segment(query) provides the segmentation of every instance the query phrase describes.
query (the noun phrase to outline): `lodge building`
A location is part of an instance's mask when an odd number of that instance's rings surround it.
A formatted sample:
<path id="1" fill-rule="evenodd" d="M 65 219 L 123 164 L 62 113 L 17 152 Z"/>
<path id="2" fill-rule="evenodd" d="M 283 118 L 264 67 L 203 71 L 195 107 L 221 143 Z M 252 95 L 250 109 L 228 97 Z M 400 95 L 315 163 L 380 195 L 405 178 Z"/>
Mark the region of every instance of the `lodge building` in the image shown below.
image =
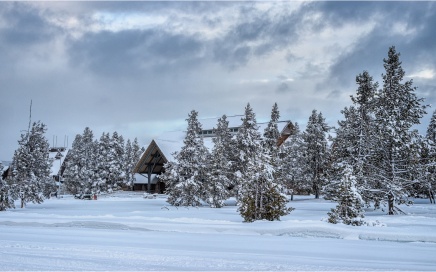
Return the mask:
<path id="1" fill-rule="evenodd" d="M 164 193 L 165 189 L 165 184 L 157 177 L 164 172 L 164 167 L 165 163 L 175 160 L 173 156 L 174 152 L 180 151 L 183 145 L 183 141 L 186 135 L 186 131 L 173 131 L 165 133 L 157 138 L 152 140 L 134 168 L 133 172 L 135 173 L 136 180 L 134 184 L 134 190 L 142 190 L 151 193 Z M 199 119 L 203 129 L 200 135 L 203 137 L 204 144 L 210 151 L 213 148 L 214 128 L 218 122 L 218 118 Z M 294 126 L 291 121 L 280 121 L 277 123 L 280 134 L 279 139 L 276 140 L 279 146 L 284 143 L 289 136 L 294 132 Z M 236 115 L 234 116 L 227 116 L 228 126 L 231 133 L 236 135 L 242 124 L 243 115 Z M 267 126 L 268 122 L 258 123 L 258 131 L 262 134 Z"/>

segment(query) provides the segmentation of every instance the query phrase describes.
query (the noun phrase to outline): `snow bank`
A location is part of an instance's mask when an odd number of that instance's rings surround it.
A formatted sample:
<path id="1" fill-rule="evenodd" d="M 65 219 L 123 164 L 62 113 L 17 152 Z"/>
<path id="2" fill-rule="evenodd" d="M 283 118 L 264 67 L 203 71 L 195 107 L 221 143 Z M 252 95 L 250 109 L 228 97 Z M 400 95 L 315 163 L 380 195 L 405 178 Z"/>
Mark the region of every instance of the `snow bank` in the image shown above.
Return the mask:
<path id="1" fill-rule="evenodd" d="M 379 211 L 367 211 L 365 220 L 372 222 L 381 222 L 376 226 L 362 226 L 358 227 L 330 224 L 323 220 L 335 203 L 310 197 L 297 196 L 295 201 L 288 204 L 297 209 L 280 221 L 259 221 L 252 223 L 243 223 L 232 198 L 223 209 L 213 209 L 208 207 L 190 208 L 168 206 L 164 194 L 154 199 L 144 199 L 142 193 L 128 192 L 118 192 L 100 197 L 97 201 L 80 200 L 69 197 L 51 199 L 40 205 L 29 204 L 25 209 L 12 210 L 0 213 L 0 267 L 4 270 L 195 270 L 285 270 L 289 271 L 314 270 L 436 270 L 436 206 L 420 201 L 413 206 L 403 207 L 407 215 L 388 216 Z"/>

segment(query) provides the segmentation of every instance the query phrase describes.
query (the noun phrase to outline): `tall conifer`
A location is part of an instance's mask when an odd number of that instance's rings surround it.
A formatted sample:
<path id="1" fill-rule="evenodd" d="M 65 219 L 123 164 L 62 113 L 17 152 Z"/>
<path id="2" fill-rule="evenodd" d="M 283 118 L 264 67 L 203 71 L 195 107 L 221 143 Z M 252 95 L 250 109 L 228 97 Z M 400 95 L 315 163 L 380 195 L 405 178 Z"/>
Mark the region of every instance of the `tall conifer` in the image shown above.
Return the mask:
<path id="1" fill-rule="evenodd" d="M 329 155 L 327 144 L 327 133 L 329 129 L 321 112 L 318 114 L 316 110 L 313 110 L 303 135 L 304 146 L 305 170 L 304 174 L 306 181 L 312 185 L 312 190 L 316 198 L 319 198 L 322 186 L 325 184 L 327 175 Z"/>
<path id="2" fill-rule="evenodd" d="M 11 191 L 8 183 L 4 180 L 3 179 L 3 166 L 1 162 L 0 163 L 0 211 L 4 211 L 7 209 L 11 208 L 15 208 L 13 199 L 11 195 Z"/>
<path id="3" fill-rule="evenodd" d="M 185 138 L 183 142 L 185 144 L 179 152 L 175 153 L 175 161 L 166 164 L 164 173 L 160 178 L 165 182 L 167 187 L 168 201 L 171 205 L 178 206 L 200 206 L 202 201 L 205 197 L 205 193 L 204 184 L 207 177 L 207 171 L 208 151 L 204 145 L 203 139 L 200 135 L 202 130 L 201 125 L 198 120 L 198 112 L 192 110 L 187 118 L 188 126 Z"/>
<path id="4" fill-rule="evenodd" d="M 51 163 L 49 159 L 49 145 L 48 141 L 45 137 L 46 125 L 40 122 L 35 122 L 29 131 L 21 135 L 21 139 L 18 142 L 20 147 L 15 151 L 12 164 L 13 173 L 12 182 L 14 197 L 20 199 L 22 209 L 27 202 L 42 203 L 45 198 L 50 197 L 50 193 L 56 191 L 54 181 L 50 177 Z"/>
<path id="5" fill-rule="evenodd" d="M 415 182 L 412 173 L 417 165 L 415 159 L 418 155 L 419 151 L 415 141 L 418 135 L 417 131 L 412 129 L 412 126 L 419 124 L 421 118 L 425 113 L 426 106 L 422 105 L 423 99 L 416 96 L 416 87 L 412 86 L 413 82 L 410 80 L 403 83 L 405 73 L 399 60 L 400 54 L 396 52 L 395 47 L 391 46 L 388 52 L 388 58 L 383 60 L 386 74 L 383 74 L 383 87 L 378 93 L 375 110 L 375 122 L 378 135 L 376 143 L 374 146 L 374 154 L 372 162 L 373 168 L 377 175 L 373 182 L 373 188 L 379 192 L 373 196 L 378 201 L 383 201 L 387 200 L 388 206 L 388 214 L 395 214 L 399 209 L 395 207 L 395 203 L 399 204 L 404 203 L 409 190 Z"/>
<path id="6" fill-rule="evenodd" d="M 228 127 L 228 123 L 226 115 L 223 115 L 218 121 L 216 128 L 214 131 L 215 137 L 213 138 L 214 146 L 211 153 L 209 165 L 208 176 L 206 184 L 206 201 L 212 207 L 218 208 L 224 206 L 224 202 L 230 195 L 229 187 L 231 186 L 232 171 L 231 173 L 232 166 L 231 157 L 232 148 L 231 146 L 232 136 Z"/>

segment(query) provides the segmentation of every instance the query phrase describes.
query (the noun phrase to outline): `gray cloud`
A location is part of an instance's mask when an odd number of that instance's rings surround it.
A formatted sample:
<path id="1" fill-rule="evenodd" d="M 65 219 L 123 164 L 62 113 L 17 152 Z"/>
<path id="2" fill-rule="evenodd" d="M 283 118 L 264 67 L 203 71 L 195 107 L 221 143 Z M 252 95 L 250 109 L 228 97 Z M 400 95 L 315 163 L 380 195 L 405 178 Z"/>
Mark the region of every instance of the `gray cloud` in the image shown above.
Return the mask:
<path id="1" fill-rule="evenodd" d="M 281 82 L 277 87 L 276 91 L 280 93 L 281 92 L 286 92 L 290 91 L 290 89 L 289 85 L 285 82 Z"/>
<path id="2" fill-rule="evenodd" d="M 436 49 L 436 38 L 433 34 L 436 23 L 436 7 L 434 3 L 422 2 L 401 2 L 397 3 L 385 2 L 360 2 L 345 3 L 339 2 L 335 3 L 328 2 L 322 3 L 319 8 L 327 15 L 323 19 L 326 23 L 341 24 L 363 20 L 362 13 L 374 17 L 379 14 L 379 20 L 373 30 L 355 42 L 353 49 L 341 55 L 331 67 L 329 77 L 327 78 L 335 80 L 336 84 L 346 87 L 351 87 L 354 83 L 355 76 L 364 70 L 368 70 L 377 80 L 383 72 L 383 58 L 386 58 L 388 49 L 392 45 L 396 46 L 397 51 L 401 53 L 401 59 L 403 62 L 403 68 L 408 72 L 405 66 L 412 67 L 416 66 L 414 62 L 425 58 L 425 62 L 436 63 L 436 56 L 428 54 Z M 402 33 L 394 30 L 395 23 L 402 23 L 405 27 L 414 29 L 408 33 Z M 355 9 L 361 12 L 351 12 Z M 349 10 L 351 15 L 347 15 Z M 422 65 L 422 63 L 416 65 Z"/>
<path id="3" fill-rule="evenodd" d="M 0 6 L 0 13 L 3 20 L 7 27 L 0 30 L 1 42 L 13 46 L 27 47 L 33 44 L 45 42 L 53 38 L 58 32 L 58 30 L 50 24 L 45 21 L 43 17 L 39 13 L 39 11 L 22 3 L 16 2 L 14 3 L 2 3 Z"/>
<path id="4" fill-rule="evenodd" d="M 434 27 L 436 23 L 435 3 L 427 2 L 292 2 L 155 2 L 38 2 L 0 3 L 0 84 L 2 89 L 0 121 L 7 129 L 0 134 L 0 159 L 10 159 L 21 131 L 27 127 L 29 102 L 33 99 L 33 118 L 45 122 L 49 129 L 47 137 L 69 135 L 71 140 L 87 126 L 91 127 L 98 138 L 103 131 L 117 131 L 127 138 L 138 137 L 143 145 L 163 131 L 178 129 L 191 109 L 197 109 L 202 117 L 208 117 L 242 113 L 247 102 L 251 103 L 259 119 L 268 120 L 271 106 L 277 101 L 282 108 L 282 117 L 305 124 L 313 108 L 323 112 L 333 126 L 340 117 L 340 110 L 350 103 L 347 93 L 355 91 L 355 76 L 367 69 L 377 81 L 383 71 L 383 61 L 389 46 L 395 45 L 401 56 L 407 75 L 416 74 L 422 69 L 436 69 Z M 435 78 L 416 78 L 414 82 L 419 94 L 427 97 L 427 102 L 435 104 Z M 344 34 L 336 40 L 328 35 L 337 31 Z M 356 31 L 358 35 L 349 35 L 343 28 L 351 32 Z M 114 19 L 119 20 L 115 26 L 110 24 Z M 369 26 L 362 31 L 361 25 Z"/>
<path id="5" fill-rule="evenodd" d="M 154 30 L 127 30 L 116 32 L 104 31 L 96 33 L 89 33 L 79 40 L 72 41 L 69 49 L 69 53 L 71 61 L 74 65 L 84 65 L 90 68 L 94 73 L 113 76 L 122 75 L 126 75 L 137 76 L 138 74 L 153 71 L 162 71 L 195 65 L 202 57 L 203 46 L 200 40 L 195 37 L 186 35 L 172 34 L 160 29 Z"/>
<path id="6" fill-rule="evenodd" d="M 215 60 L 230 68 L 234 68 L 245 65 L 250 57 L 255 56 L 263 56 L 276 50 L 281 49 L 297 41 L 298 37 L 297 30 L 300 23 L 301 15 L 296 13 L 287 13 L 287 9 L 282 10 L 280 14 L 272 14 L 271 10 L 264 10 L 260 11 L 251 7 L 242 7 L 239 11 L 242 19 L 236 25 L 232 27 L 230 31 L 220 39 L 216 41 L 214 48 L 214 54 Z"/>

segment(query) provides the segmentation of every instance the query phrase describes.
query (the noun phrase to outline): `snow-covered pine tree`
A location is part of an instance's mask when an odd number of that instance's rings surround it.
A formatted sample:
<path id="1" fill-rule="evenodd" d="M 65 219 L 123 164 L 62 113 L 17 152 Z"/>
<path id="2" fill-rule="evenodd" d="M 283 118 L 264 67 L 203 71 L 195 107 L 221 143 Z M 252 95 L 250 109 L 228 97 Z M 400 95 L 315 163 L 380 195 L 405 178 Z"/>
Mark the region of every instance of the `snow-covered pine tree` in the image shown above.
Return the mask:
<path id="1" fill-rule="evenodd" d="M 129 138 L 125 146 L 124 159 L 124 169 L 123 167 L 124 175 L 124 184 L 130 188 L 130 190 L 133 190 L 134 180 L 135 182 L 135 177 L 133 171 L 134 168 L 136 164 L 139 160 L 142 154 L 145 150 L 144 148 L 140 148 L 137 138 L 136 137 L 132 143 Z"/>
<path id="2" fill-rule="evenodd" d="M 50 197 L 50 193 L 56 191 L 55 185 L 53 179 L 50 178 L 51 163 L 49 159 L 49 145 L 48 141 L 45 137 L 46 125 L 38 121 L 33 123 L 33 124 L 29 131 L 21 135 L 21 139 L 18 141 L 19 145 L 18 149 L 15 151 L 12 164 L 13 173 L 12 180 L 14 199 L 20 199 L 21 203 L 21 208 L 24 208 L 25 204 L 29 202 L 38 203 L 42 203 L 46 197 Z"/>
<path id="3" fill-rule="evenodd" d="M 282 179 L 282 184 L 287 187 L 291 195 L 291 200 L 293 200 L 293 197 L 296 192 L 309 191 L 311 187 L 305 182 L 303 177 L 306 166 L 304 156 L 304 149 L 305 151 L 304 142 L 302 136 L 302 132 L 300 131 L 298 123 L 294 123 L 294 130 L 293 134 L 288 137 L 280 151 L 279 171 L 280 171 L 279 177 Z"/>
<path id="4" fill-rule="evenodd" d="M 245 109 L 245 114 L 242 125 L 238 132 L 236 141 L 237 143 L 239 170 L 236 175 L 238 179 L 238 209 L 245 222 L 252 222 L 256 220 L 279 220 L 281 216 L 288 214 L 293 208 L 286 208 L 286 196 L 282 193 L 283 187 L 276 183 L 274 179 L 276 171 L 271 163 L 271 157 L 266 149 L 263 145 L 261 137 L 258 131 L 257 122 L 254 113 L 249 103 Z"/>
<path id="5" fill-rule="evenodd" d="M 342 161 L 342 163 L 347 163 L 353 166 L 353 173 L 356 177 L 357 187 L 364 200 L 369 200 L 368 194 L 371 195 L 371 186 L 370 177 L 374 174 L 374 170 L 371 166 L 371 161 L 372 149 L 374 145 L 374 140 L 377 139 L 377 131 L 374 120 L 375 118 L 375 105 L 378 83 L 373 81 L 373 79 L 366 70 L 363 73 L 356 76 L 356 83 L 358 87 L 356 95 L 351 97 L 356 109 L 355 114 L 351 113 L 347 116 L 345 116 L 346 120 L 345 123 L 348 123 L 348 133 L 349 137 L 348 148 L 355 151 L 348 154 L 356 158 L 354 160 Z"/>
<path id="6" fill-rule="evenodd" d="M 288 191 L 283 181 L 284 181 L 283 173 L 280 169 L 281 160 L 279 156 L 283 147 L 278 147 L 278 141 L 280 134 L 278 127 L 278 123 L 280 116 L 277 104 L 276 102 L 272 108 L 270 121 L 264 131 L 262 142 L 263 149 L 269 159 L 270 164 L 273 169 L 273 179 L 266 184 L 265 191 L 263 192 L 264 196 L 262 198 L 265 209 L 263 218 L 270 220 L 279 220 L 281 216 L 287 214 L 294 209 L 286 207 L 287 203 L 287 199 L 286 194 Z"/>
<path id="7" fill-rule="evenodd" d="M 343 176 L 339 184 L 339 194 L 334 200 L 338 201 L 338 205 L 328 213 L 329 217 L 328 222 L 333 224 L 342 223 L 349 225 L 358 226 L 365 224 L 363 220 L 364 216 L 363 201 L 356 187 L 356 177 L 352 174 L 353 170 L 351 166 L 346 166 L 343 172 Z"/>
<path id="8" fill-rule="evenodd" d="M 133 184 L 134 180 L 134 176 L 132 171 L 135 162 L 133 160 L 134 155 L 131 141 L 128 139 L 125 146 L 124 157 L 123 172 L 124 170 L 124 184 L 132 189 Z"/>
<path id="9" fill-rule="evenodd" d="M 340 166 L 344 165 L 348 165 L 353 167 L 353 173 L 355 167 L 356 169 L 358 164 L 359 158 L 359 149 L 361 141 L 361 132 L 360 128 L 362 121 L 359 115 L 359 110 L 353 106 L 349 106 L 344 108 L 341 112 L 344 116 L 344 120 L 338 121 L 338 126 L 335 130 L 336 137 L 333 139 L 332 158 L 334 158 L 333 172 L 333 176 L 337 176 L 339 180 L 343 175 L 343 170 Z"/>
<path id="10" fill-rule="evenodd" d="M 313 110 L 308 122 L 306 129 L 303 133 L 303 138 L 305 150 L 304 151 L 304 155 L 306 167 L 305 166 L 304 176 L 307 183 L 311 183 L 313 192 L 316 198 L 319 198 L 321 187 L 325 182 L 328 168 L 329 152 L 327 145 L 327 134 L 329 129 L 321 112 L 318 114 L 316 110 Z"/>
<path id="11" fill-rule="evenodd" d="M 110 192 L 118 187 L 120 182 L 123 171 L 124 145 L 124 140 L 122 136 L 121 136 L 115 131 L 112 135 L 109 145 L 109 149 L 107 155 L 108 170 L 107 181 L 108 191 Z"/>
<path id="12" fill-rule="evenodd" d="M 142 155 L 146 150 L 145 151 L 145 147 L 140 147 L 137 138 L 135 138 L 132 144 L 133 158 L 133 166 L 135 166 L 138 162 L 140 159 Z M 133 176 L 133 180 L 131 185 L 133 190 L 134 181 L 136 181 L 136 180 Z M 132 169 L 133 171 L 133 168 Z"/>
<path id="13" fill-rule="evenodd" d="M 99 168 L 99 141 L 95 138 L 92 144 L 91 149 L 92 150 L 89 156 L 90 160 L 89 161 L 89 166 L 88 166 L 90 170 L 89 177 L 90 182 L 89 186 L 89 191 L 93 194 L 99 194 L 104 186 L 105 185 L 100 177 Z"/>
<path id="14" fill-rule="evenodd" d="M 66 166 L 64 173 L 63 172 L 64 185 L 68 191 L 74 194 L 80 193 L 83 187 L 82 182 L 82 172 L 81 170 L 83 166 L 81 162 L 81 153 L 80 151 L 81 147 L 82 135 L 77 134 L 72 144 L 72 148 L 69 151 L 65 160 Z"/>
<path id="15" fill-rule="evenodd" d="M 263 146 L 264 146 L 267 153 L 271 158 L 271 163 L 275 166 L 276 166 L 278 158 L 279 147 L 277 145 L 280 134 L 277 123 L 278 123 L 280 116 L 277 103 L 276 102 L 273 106 L 271 113 L 271 118 L 267 126 L 264 131 L 263 138 Z"/>
<path id="16" fill-rule="evenodd" d="M 435 196 L 436 180 L 436 111 L 434 111 L 431 118 L 427 129 L 426 136 L 421 142 L 421 171 L 419 171 L 421 180 L 418 189 L 418 193 L 422 193 L 427 194 L 431 203 L 435 204 L 436 202 Z"/>
<path id="17" fill-rule="evenodd" d="M 7 209 L 11 208 L 15 208 L 13 199 L 11 195 L 11 192 L 9 188 L 9 184 L 4 180 L 3 179 L 2 175 L 1 175 L 0 176 L 0 211 L 4 211 Z M 0 164 L 0 170 L 4 169 L 3 168 L 1 161 Z M 0 172 L 0 174 L 3 174 L 2 173 L 2 172 Z"/>
<path id="18" fill-rule="evenodd" d="M 95 193 L 95 180 L 98 176 L 98 172 L 95 170 L 97 163 L 96 148 L 92 130 L 88 127 L 86 127 L 82 135 L 78 134 L 73 142 L 72 147 L 68 155 L 68 160 L 66 160 L 66 168 L 64 174 L 64 183 L 68 191 L 74 194 Z"/>
<path id="19" fill-rule="evenodd" d="M 265 154 L 263 152 L 261 142 L 261 136 L 258 131 L 258 127 L 254 112 L 249 103 L 248 103 L 245 109 L 245 114 L 242 120 L 242 126 L 240 127 L 236 136 L 236 148 L 237 152 L 236 163 L 237 170 L 236 174 L 238 209 L 245 222 L 251 222 L 260 219 L 260 203 L 259 198 L 264 179 L 254 177 L 257 173 L 265 175 L 271 179 L 273 172 L 269 164 L 269 160 L 265 158 Z M 267 165 L 265 165 L 263 170 L 261 163 L 258 163 L 258 157 L 262 157 Z"/>
<path id="20" fill-rule="evenodd" d="M 339 126 L 336 130 L 336 136 L 333 140 L 331 155 L 332 159 L 332 163 L 329 176 L 331 181 L 324 187 L 324 191 L 326 198 L 330 199 L 338 197 L 341 193 L 338 189 L 338 185 L 334 180 L 338 181 L 342 178 L 344 171 L 344 166 L 352 167 L 353 175 L 358 176 L 360 183 L 358 181 L 359 189 L 362 188 L 363 184 L 371 173 L 368 170 L 367 162 L 369 153 L 366 130 L 363 129 L 362 119 L 360 114 L 361 112 L 353 106 L 349 106 L 340 112 L 344 115 L 344 120 L 338 121 Z"/>
<path id="21" fill-rule="evenodd" d="M 354 105 L 344 109 L 342 113 L 345 119 L 338 122 L 339 126 L 336 130 L 336 137 L 334 140 L 334 157 L 336 163 L 345 164 L 353 166 L 353 172 L 357 178 L 367 176 L 367 160 L 371 152 L 372 140 L 374 136 L 374 101 L 378 86 L 378 84 L 373 82 L 372 78 L 366 70 L 362 73 L 355 77 L 358 88 L 356 92 L 356 96 L 351 96 Z"/>
<path id="22" fill-rule="evenodd" d="M 108 133 L 103 132 L 99 140 L 98 153 L 98 166 L 99 176 L 101 187 L 102 192 L 107 192 L 110 187 L 109 179 L 110 169 L 110 156 L 109 158 L 110 150 L 110 140 L 111 142 L 110 134 Z"/>
<path id="23" fill-rule="evenodd" d="M 232 173 L 231 171 L 232 167 L 231 156 L 232 149 L 231 145 L 232 141 L 232 136 L 228 127 L 228 123 L 226 115 L 223 115 L 218 121 L 216 129 L 214 128 L 215 138 L 213 138 L 214 146 L 211 153 L 209 165 L 209 168 L 205 185 L 206 201 L 211 207 L 216 208 L 224 207 L 224 201 L 228 199 L 230 195 L 229 188 L 231 184 Z"/>
<path id="24" fill-rule="evenodd" d="M 416 96 L 416 87 L 412 87 L 412 80 L 402 83 L 405 73 L 402 68 L 399 58 L 400 54 L 396 52 L 395 47 L 391 46 L 388 52 L 388 58 L 383 60 L 386 74 L 383 74 L 383 87 L 378 93 L 375 109 L 375 122 L 378 134 L 373 156 L 372 163 L 373 168 L 376 173 L 376 177 L 373 181 L 373 192 L 378 191 L 374 195 L 374 201 L 388 201 L 388 215 L 396 214 L 399 209 L 395 207 L 395 203 L 400 204 L 405 202 L 409 191 L 415 182 L 412 174 L 417 166 L 414 162 L 419 150 L 415 142 L 418 133 L 416 130 L 412 130 L 412 126 L 419 124 L 422 117 L 425 113 L 426 106 L 422 105 L 423 99 Z"/>
<path id="25" fill-rule="evenodd" d="M 235 141 L 235 145 L 234 166 L 233 168 L 235 172 L 233 180 L 235 181 L 236 193 L 239 189 L 239 183 L 242 173 L 246 172 L 250 161 L 257 153 L 261 152 L 260 148 L 261 136 L 258 131 L 258 127 L 255 115 L 249 103 L 248 103 L 245 109 L 245 114 L 242 120 L 242 124 L 238 131 Z"/>
<path id="26" fill-rule="evenodd" d="M 427 129 L 426 134 L 426 138 L 430 140 L 434 143 L 436 143 L 436 109 L 433 113 L 428 126 Z"/>
<path id="27" fill-rule="evenodd" d="M 165 182 L 168 196 L 168 203 L 175 206 L 200 206 L 202 201 L 205 197 L 205 193 L 204 184 L 207 177 L 207 166 L 209 153 L 203 142 L 203 139 L 200 134 L 202 130 L 200 122 L 198 120 L 198 112 L 192 110 L 189 115 L 187 120 L 188 124 L 184 145 L 179 152 L 175 154 L 175 161 L 169 163 L 165 165 L 165 172 L 161 175 L 161 179 Z"/>

